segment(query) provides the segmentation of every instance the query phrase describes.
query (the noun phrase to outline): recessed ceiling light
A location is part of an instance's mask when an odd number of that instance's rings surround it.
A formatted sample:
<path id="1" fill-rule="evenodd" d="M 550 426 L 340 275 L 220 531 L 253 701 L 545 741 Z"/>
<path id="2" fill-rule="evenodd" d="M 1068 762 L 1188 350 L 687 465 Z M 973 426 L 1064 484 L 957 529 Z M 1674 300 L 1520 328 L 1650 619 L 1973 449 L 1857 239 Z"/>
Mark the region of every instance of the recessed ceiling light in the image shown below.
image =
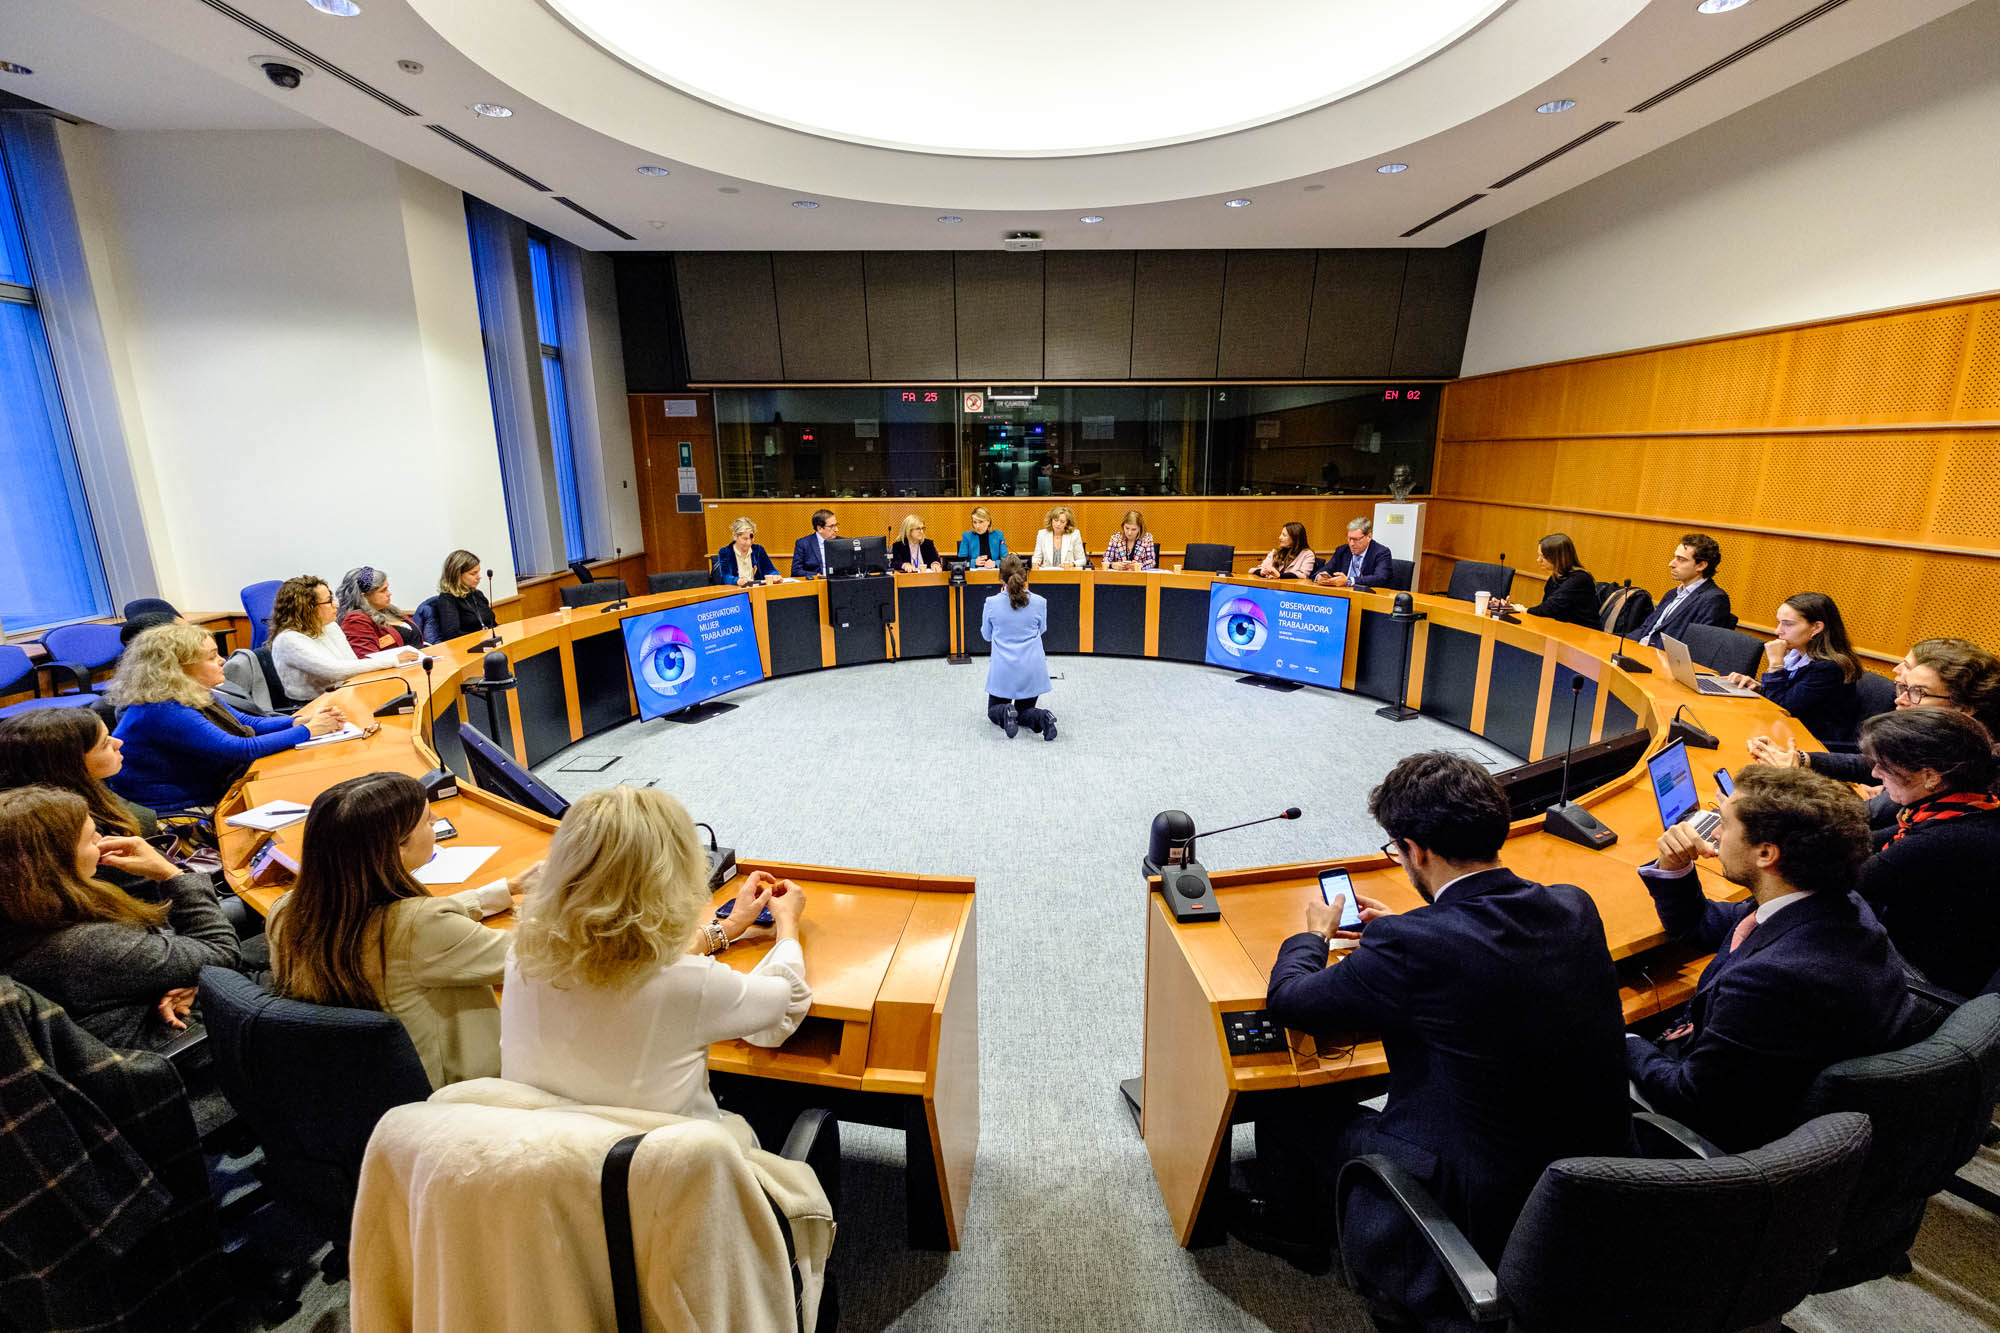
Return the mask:
<path id="1" fill-rule="evenodd" d="M 1398 174 L 1408 170 L 1408 165 L 1403 163 L 1385 163 L 1375 168 L 1379 174 Z"/>
<path id="2" fill-rule="evenodd" d="M 31 75 L 34 71 L 26 66 L 9 61 L 0 61 L 0 73 L 16 75 Z"/>
<path id="3" fill-rule="evenodd" d="M 1085 215 L 1080 218 L 1080 221 L 1086 224 L 1094 224 L 1101 223 L 1105 218 L 1101 215 L 1096 215 Z"/>
<path id="4" fill-rule="evenodd" d="M 667 176 L 671 173 L 668 168 L 654 164 L 646 164 L 637 166 L 636 170 L 639 174 L 657 177 Z"/>
<path id="5" fill-rule="evenodd" d="M 494 118 L 510 118 L 514 113 L 510 107 L 495 103 L 479 102 L 471 105 L 471 109 L 477 114 L 483 117 Z"/>
<path id="6" fill-rule="evenodd" d="M 309 5 L 320 12 L 339 17 L 353 17 L 360 14 L 362 8 L 352 0 L 306 0 Z"/>
<path id="7" fill-rule="evenodd" d="M 1745 6 L 1752 0 L 1704 0 L 1698 7 L 1698 13 L 1709 15 L 1726 13 Z"/>
<path id="8" fill-rule="evenodd" d="M 1539 114 L 1558 114 L 1572 109 L 1576 104 L 1573 99 L 1556 99 L 1539 105 L 1536 109 Z"/>
<path id="9" fill-rule="evenodd" d="M 740 188 L 731 186 L 718 187 L 718 192 L 727 195 L 734 195 L 742 193 Z"/>
<path id="10" fill-rule="evenodd" d="M 1225 207 L 1238 208 L 1250 206 L 1253 201 L 1248 198 L 1237 198 L 1225 201 Z"/>
<path id="11" fill-rule="evenodd" d="M 791 204 L 795 208 L 811 210 L 817 209 L 821 206 L 817 201 L 809 200 L 796 200 Z"/>
<path id="12" fill-rule="evenodd" d="M 962 216 L 952 215 L 943 215 L 935 219 L 941 224 L 957 224 L 963 221 Z"/>

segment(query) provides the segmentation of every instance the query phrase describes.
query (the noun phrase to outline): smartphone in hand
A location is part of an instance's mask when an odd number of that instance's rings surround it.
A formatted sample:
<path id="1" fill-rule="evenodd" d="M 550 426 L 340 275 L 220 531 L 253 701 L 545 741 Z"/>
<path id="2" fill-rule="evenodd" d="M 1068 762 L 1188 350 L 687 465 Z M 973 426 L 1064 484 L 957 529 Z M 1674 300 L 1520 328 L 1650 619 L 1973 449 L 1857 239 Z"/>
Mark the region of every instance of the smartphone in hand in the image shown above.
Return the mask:
<path id="1" fill-rule="evenodd" d="M 1324 902 L 1331 907 L 1335 897 L 1344 895 L 1345 901 L 1338 927 L 1343 930 L 1360 930 L 1362 926 L 1359 907 L 1349 873 L 1343 869 L 1330 869 L 1320 873 L 1319 880 Z"/>

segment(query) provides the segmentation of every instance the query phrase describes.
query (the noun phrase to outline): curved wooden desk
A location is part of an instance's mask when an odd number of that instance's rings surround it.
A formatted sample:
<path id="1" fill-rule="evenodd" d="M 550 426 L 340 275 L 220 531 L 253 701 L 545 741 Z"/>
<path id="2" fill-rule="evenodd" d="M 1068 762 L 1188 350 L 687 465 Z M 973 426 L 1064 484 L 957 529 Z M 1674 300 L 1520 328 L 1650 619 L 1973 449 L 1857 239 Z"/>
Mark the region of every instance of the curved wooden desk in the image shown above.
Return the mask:
<path id="1" fill-rule="evenodd" d="M 815 1004 L 801 1031 L 776 1052 L 725 1042 L 710 1051 L 717 1079 L 751 1078 L 796 1088 L 847 1117 L 907 1130 L 911 1243 L 957 1246 L 978 1136 L 976 958 L 972 879 L 743 862 L 740 871 L 766 867 L 814 890 L 804 941 Z M 1222 1013 L 1258 1009 L 1279 941 L 1298 930 L 1320 863 L 1218 874 L 1223 921 L 1177 926 L 1155 895 L 1148 911 L 1144 1134 L 1177 1236 L 1191 1242 L 1228 1125 L 1253 1109 L 1244 1098 L 1383 1071 L 1379 1046 L 1322 1054 L 1296 1034 L 1287 1053 L 1231 1058 L 1222 1036 Z M 1562 750 L 1573 676 L 1584 679 L 1578 743 L 1646 727 L 1658 737 L 1677 706 L 1700 698 L 1701 718 L 1724 742 L 1714 766 L 1741 761 L 1743 739 L 1759 730 L 1812 745 L 1763 700 L 1706 699 L 1678 687 L 1665 672 L 1635 678 L 1608 666 L 1612 637 L 1531 618 L 1519 626 L 1474 617 L 1468 604 L 1420 596 L 1406 691 L 1410 704 L 1531 759 Z M 589 607 L 504 625 L 499 634 L 519 684 L 495 701 L 495 740 L 528 766 L 637 715 L 618 622 L 631 614 L 740 592 L 716 587 L 637 598 L 615 613 Z M 895 623 L 832 623 L 826 582 L 792 582 L 748 590 L 766 675 L 986 648 L 977 631 L 983 598 L 1000 590 L 995 573 L 976 570 L 958 591 L 943 574 L 897 576 L 888 587 Z M 483 664 L 471 636 L 437 648 L 433 675 L 408 667 L 342 690 L 351 711 L 371 711 L 408 687 L 424 712 L 387 718 L 376 737 L 261 760 L 224 802 L 225 814 L 278 798 L 304 801 L 343 778 L 386 769 L 422 774 L 441 762 L 467 777 L 460 725 L 487 716 L 461 689 Z M 1599 902 L 1615 958 L 1630 959 L 1627 1017 L 1639 1018 L 1675 1001 L 1691 986 L 1699 960 L 1659 956 L 1660 929 L 1632 868 L 1651 859 L 1656 817 L 1636 772 L 1583 798 L 1622 838 L 1603 854 L 1547 837 L 1533 821 L 1518 826 L 1505 854 L 1519 874 L 1582 885 Z M 1050 603 L 1049 650 L 1204 662 L 1212 575 L 1040 571 L 1033 585 Z M 1405 630 L 1389 620 L 1390 596 L 1291 585 L 1287 591 L 1346 603 L 1349 625 L 1342 686 L 1385 701 L 1397 697 Z M 478 879 L 516 873 L 544 855 L 553 823 L 472 786 L 437 807 L 469 843 L 501 846 Z M 1346 861 L 1361 889 L 1399 906 L 1418 904 L 1407 884 L 1380 856 Z M 223 856 L 237 890 L 263 911 L 281 890 L 248 885 L 244 869 L 260 835 L 226 830 Z M 761 953 L 755 946 L 730 950 L 724 961 L 747 969 Z M 296 851 L 299 825 L 277 835 L 280 847 Z"/>

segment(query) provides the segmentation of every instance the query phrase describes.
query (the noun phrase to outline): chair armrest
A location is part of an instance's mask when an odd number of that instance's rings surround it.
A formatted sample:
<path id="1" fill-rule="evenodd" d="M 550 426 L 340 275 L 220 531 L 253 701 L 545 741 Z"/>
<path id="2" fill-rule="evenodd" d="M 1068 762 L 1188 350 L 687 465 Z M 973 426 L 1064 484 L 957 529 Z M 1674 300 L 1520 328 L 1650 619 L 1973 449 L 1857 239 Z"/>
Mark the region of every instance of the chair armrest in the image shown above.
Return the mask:
<path id="1" fill-rule="evenodd" d="M 202 1050 L 209 1036 L 204 1027 L 194 1026 L 184 1031 L 158 1053 L 177 1066 L 184 1066 Z"/>
<path id="2" fill-rule="evenodd" d="M 1381 1154 L 1368 1154 L 1345 1163 L 1336 1181 L 1336 1197 L 1343 1216 L 1346 1195 L 1365 1173 L 1380 1182 L 1422 1236 L 1444 1268 L 1467 1311 L 1474 1322 L 1494 1322 L 1509 1317 L 1511 1307 L 1498 1290 L 1498 1278 L 1463 1233 L 1419 1181 L 1391 1159 Z M 1354 1285 L 1351 1272 L 1347 1277 L 1351 1290 Z"/>
<path id="3" fill-rule="evenodd" d="M 1905 975 L 1907 990 L 1912 994 L 1952 1010 L 1960 1008 L 1968 998 L 1945 989 L 1928 980 L 1917 976 L 1906 970 Z"/>
<path id="4" fill-rule="evenodd" d="M 68 677 L 80 693 L 92 693 L 90 668 L 79 662 L 62 662 L 51 660 L 39 664 L 39 669 L 49 673 L 51 695 L 61 693 L 60 677 Z"/>
<path id="5" fill-rule="evenodd" d="M 778 1155 L 789 1160 L 804 1162 L 811 1168 L 837 1218 L 839 1214 L 840 1154 L 838 1119 L 825 1108 L 813 1107 L 800 1111 Z"/>
<path id="6" fill-rule="evenodd" d="M 1645 1112 L 1652 1112 L 1656 1110 L 1634 1082 L 1628 1079 L 1628 1098 L 1631 1104 Z"/>
<path id="7" fill-rule="evenodd" d="M 1633 1116 L 1635 1130 L 1649 1131 L 1658 1136 L 1654 1142 L 1665 1148 L 1673 1156 L 1683 1156 L 1706 1160 L 1727 1155 L 1717 1146 L 1679 1122 L 1669 1117 L 1648 1111 Z M 1644 1153 L 1646 1133 L 1640 1135 L 1642 1155 L 1650 1155 Z"/>

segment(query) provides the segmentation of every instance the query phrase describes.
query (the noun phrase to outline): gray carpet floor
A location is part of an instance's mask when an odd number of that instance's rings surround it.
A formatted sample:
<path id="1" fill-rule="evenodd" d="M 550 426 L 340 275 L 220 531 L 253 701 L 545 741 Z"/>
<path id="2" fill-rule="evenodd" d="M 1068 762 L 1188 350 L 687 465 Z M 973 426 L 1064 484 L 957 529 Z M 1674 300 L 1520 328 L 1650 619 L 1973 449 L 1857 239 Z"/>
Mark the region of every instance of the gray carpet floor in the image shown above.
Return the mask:
<path id="1" fill-rule="evenodd" d="M 1025 732 L 1012 743 L 984 720 L 983 668 L 928 661 L 823 672 L 759 684 L 731 697 L 741 708 L 698 725 L 634 724 L 589 740 L 546 763 L 538 775 L 570 797 L 612 782 L 657 782 L 748 856 L 978 877 L 982 1132 L 962 1250 L 949 1257 L 904 1249 L 900 1136 L 844 1125 L 843 1211 L 836 1257 L 844 1329 L 1366 1331 L 1369 1322 L 1337 1278 L 1310 1279 L 1236 1243 L 1190 1252 L 1175 1245 L 1143 1148 L 1118 1095 L 1115 1078 L 1138 1072 L 1143 1011 L 1143 891 L 1137 867 L 1154 813 L 1185 808 L 1201 827 L 1218 827 L 1300 805 L 1305 817 L 1213 838 L 1200 851 L 1211 869 L 1363 854 L 1382 840 L 1366 811 L 1366 792 L 1399 757 L 1428 747 L 1461 750 L 1497 768 L 1515 758 L 1429 718 L 1396 725 L 1375 717 L 1373 701 L 1312 690 L 1282 695 L 1240 685 L 1222 670 L 1148 661 L 1061 657 L 1047 704 L 1061 720 L 1054 744 Z M 1810 1300 L 1789 1319 L 1797 1333 L 2000 1330 L 2000 1220 L 1944 1198 L 1931 1207 L 1912 1275 Z M 330 1333 L 344 1327 L 345 1287 L 313 1286 L 309 1306 L 284 1327 Z M 561 772 L 582 755 L 618 759 L 601 773 Z M 1989 1152 L 1969 1173 L 2000 1185 L 2000 1158 Z"/>

